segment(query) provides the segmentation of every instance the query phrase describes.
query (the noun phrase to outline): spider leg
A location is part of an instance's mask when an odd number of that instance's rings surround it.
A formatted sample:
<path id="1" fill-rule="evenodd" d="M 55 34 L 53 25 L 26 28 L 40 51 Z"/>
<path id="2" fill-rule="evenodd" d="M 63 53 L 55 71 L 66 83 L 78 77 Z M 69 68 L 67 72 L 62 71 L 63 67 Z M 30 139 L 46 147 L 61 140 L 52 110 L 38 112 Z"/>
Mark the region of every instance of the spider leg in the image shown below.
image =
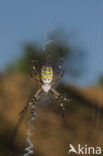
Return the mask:
<path id="1" fill-rule="evenodd" d="M 37 75 L 37 71 L 35 65 L 34 66 L 35 61 L 33 57 L 31 60 L 32 69 L 31 73 L 31 76 L 34 80 L 34 76 Z"/>
<path id="2" fill-rule="evenodd" d="M 34 58 L 31 59 L 32 70 L 30 76 L 31 74 L 31 78 L 35 80 L 35 79 L 39 81 L 40 84 L 40 76 L 39 76 L 35 65 L 33 64 L 37 61 L 34 60 Z"/>
<path id="3" fill-rule="evenodd" d="M 34 98 L 32 104 L 32 108 L 31 113 L 33 117 L 36 117 L 35 113 L 35 109 L 37 104 L 37 99 L 42 89 L 41 88 L 34 94 Z"/>
<path id="4" fill-rule="evenodd" d="M 53 80 L 53 82 L 54 84 L 60 80 L 64 75 L 64 69 L 62 73 L 60 76 Z"/>
<path id="5" fill-rule="evenodd" d="M 63 64 L 63 59 L 64 61 L 63 57 L 60 57 L 60 62 L 57 72 L 54 76 L 53 78 L 56 79 L 56 78 L 59 74 L 62 68 Z"/>
<path id="6" fill-rule="evenodd" d="M 51 91 L 57 96 L 55 97 L 59 97 L 60 96 L 60 92 L 59 94 L 54 88 L 51 88 Z"/>
<path id="7" fill-rule="evenodd" d="M 32 104 L 32 110 L 31 111 L 32 117 L 36 117 L 36 112 L 35 112 L 37 101 L 34 101 Z"/>
<path id="8" fill-rule="evenodd" d="M 41 90 L 41 88 L 39 89 L 38 90 L 34 95 L 30 102 L 28 103 L 27 104 L 24 108 L 19 114 L 20 115 L 21 115 L 30 107 L 28 106 L 35 105 L 33 104 L 37 102 L 37 98 Z"/>
<path id="9" fill-rule="evenodd" d="M 53 88 L 51 88 L 51 90 L 54 94 L 57 101 L 58 99 L 58 103 L 62 111 L 62 115 L 64 118 L 64 111 L 66 110 L 65 103 L 68 102 L 70 103 L 71 99 L 69 99 L 63 96 L 59 93 Z"/>
<path id="10" fill-rule="evenodd" d="M 24 108 L 19 114 L 21 117 L 22 113 L 23 115 L 24 113 L 29 107 L 32 103 L 32 100 L 28 103 L 27 104 Z"/>

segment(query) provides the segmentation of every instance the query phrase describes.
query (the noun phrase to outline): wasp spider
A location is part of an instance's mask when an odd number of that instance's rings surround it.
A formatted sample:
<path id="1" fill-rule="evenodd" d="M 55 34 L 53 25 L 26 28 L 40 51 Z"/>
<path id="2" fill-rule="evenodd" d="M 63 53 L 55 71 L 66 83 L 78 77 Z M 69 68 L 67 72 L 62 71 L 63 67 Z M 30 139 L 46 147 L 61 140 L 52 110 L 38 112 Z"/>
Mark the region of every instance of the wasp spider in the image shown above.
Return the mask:
<path id="1" fill-rule="evenodd" d="M 57 71 L 54 75 L 53 70 L 53 68 L 49 65 L 44 65 L 41 67 L 41 71 L 39 75 L 35 67 L 34 62 L 35 62 L 33 58 L 31 62 L 32 64 L 32 78 L 37 80 L 40 85 L 40 87 L 37 91 L 33 96 L 30 102 L 28 103 L 27 104 L 24 108 L 20 113 L 21 116 L 27 109 L 28 109 L 31 104 L 32 106 L 32 112 L 31 110 L 32 115 L 36 114 L 34 113 L 35 111 L 35 107 L 38 101 L 38 97 L 40 93 L 43 90 L 47 95 L 49 92 L 49 91 L 53 92 L 55 99 L 58 100 L 59 105 L 63 112 L 64 112 L 66 108 L 65 109 L 64 103 L 66 102 L 70 102 L 70 99 L 69 99 L 65 97 L 61 96 L 61 94 L 56 91 L 53 87 L 63 76 L 64 74 L 64 69 L 62 73 L 61 72 L 62 67 L 63 63 L 63 57 L 60 57 L 60 63 Z"/>

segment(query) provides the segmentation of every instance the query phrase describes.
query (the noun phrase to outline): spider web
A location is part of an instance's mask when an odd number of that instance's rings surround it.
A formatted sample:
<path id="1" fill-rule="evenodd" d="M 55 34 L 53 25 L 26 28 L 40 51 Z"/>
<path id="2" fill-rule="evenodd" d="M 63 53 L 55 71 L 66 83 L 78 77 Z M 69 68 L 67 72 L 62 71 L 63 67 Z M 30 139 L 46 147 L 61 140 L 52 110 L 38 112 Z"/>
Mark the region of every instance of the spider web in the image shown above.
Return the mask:
<path id="1" fill-rule="evenodd" d="M 99 136 L 99 138 L 98 139 L 95 135 L 96 135 L 97 128 L 98 129 L 100 124 L 102 120 L 103 117 L 101 115 L 101 108 L 99 103 L 99 107 L 96 108 L 94 105 L 96 104 L 93 104 L 89 112 L 90 119 L 89 123 L 89 127 L 88 127 L 84 130 L 86 131 L 85 135 L 89 137 L 88 145 L 89 144 L 91 144 L 91 140 L 92 142 L 94 137 L 96 137 L 97 138 L 97 146 L 103 137 L 103 135 Z M 48 64 L 52 66 L 54 70 L 55 71 L 56 71 L 59 63 L 59 61 L 58 57 L 60 53 L 61 49 L 56 48 L 52 47 L 52 43 L 43 53 L 39 58 L 37 55 L 37 59 L 34 55 L 36 61 L 35 63 L 37 70 L 38 68 L 38 73 L 40 73 L 41 66 L 45 64 Z M 24 93 L 25 98 L 26 96 L 27 102 L 31 99 L 31 98 L 38 88 L 38 87 L 35 81 L 31 79 L 28 73 L 25 73 L 25 75 L 21 83 L 21 88 L 22 86 Z M 42 106 L 44 106 L 44 109 L 50 102 L 51 104 L 52 95 L 46 95 L 45 97 L 45 94 L 41 93 L 39 97 L 40 97 L 39 99 L 38 110 L 38 114 L 40 111 Z M 41 129 L 37 127 L 37 129 L 41 131 L 41 133 L 48 131 L 48 128 L 45 128 L 45 126 L 41 128 Z M 44 117 L 46 120 L 46 115 L 40 114 L 38 116 L 38 120 L 42 120 Z M 47 139 L 45 140 L 41 138 L 40 145 L 42 149 L 43 142 L 49 141 Z M 14 154 L 19 156 L 21 154 L 16 154 L 10 151 L 7 152 L 11 153 L 12 155 Z M 71 124 L 77 125 L 77 123 L 75 121 Z M 78 113 L 79 115 L 79 112 L 80 111 L 76 110 Z M 29 64 L 26 64 L 26 66 L 29 66 Z M 19 129 L 19 126 L 16 127 Z M 29 113 L 29 111 L 26 112 Z M 19 123 L 22 124 L 22 122 Z M 78 128 L 81 129 L 81 127 Z M 29 61 L 28 63 L 30 63 Z M 7 151 L 7 149 L 5 150 Z M 101 118 L 101 121 L 100 120 Z"/>

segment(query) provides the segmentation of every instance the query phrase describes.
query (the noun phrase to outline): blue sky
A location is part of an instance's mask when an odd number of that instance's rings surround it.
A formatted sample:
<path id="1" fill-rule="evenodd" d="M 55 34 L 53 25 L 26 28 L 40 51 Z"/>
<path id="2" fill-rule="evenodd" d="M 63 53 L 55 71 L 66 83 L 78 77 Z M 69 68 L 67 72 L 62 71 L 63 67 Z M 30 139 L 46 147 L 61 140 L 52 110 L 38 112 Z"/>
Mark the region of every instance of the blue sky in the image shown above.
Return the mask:
<path id="1" fill-rule="evenodd" d="M 75 31 L 76 33 L 76 37 L 74 37 L 75 43 L 82 46 L 87 52 L 87 71 L 83 77 L 77 83 L 84 85 L 95 84 L 98 77 L 100 73 L 103 73 L 103 1 L 101 0 L 45 0 L 33 0 L 27 1 L 29 0 L 16 1 L 12 0 L 6 1 L 1 0 L 0 3 L 0 70 L 3 70 L 11 60 L 15 58 L 20 56 L 22 52 L 22 48 L 21 46 L 23 42 L 28 41 L 38 41 L 42 44 L 44 32 L 46 29 L 49 22 L 56 27 L 61 26 L 66 32 Z"/>

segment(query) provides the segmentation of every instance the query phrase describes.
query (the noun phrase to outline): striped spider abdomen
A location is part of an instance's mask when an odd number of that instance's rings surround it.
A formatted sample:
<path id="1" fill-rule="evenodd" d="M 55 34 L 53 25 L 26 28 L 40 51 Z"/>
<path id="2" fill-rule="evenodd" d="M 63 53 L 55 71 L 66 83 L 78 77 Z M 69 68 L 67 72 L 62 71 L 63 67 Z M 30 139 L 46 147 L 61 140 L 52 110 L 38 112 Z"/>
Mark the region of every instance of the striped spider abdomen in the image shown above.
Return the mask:
<path id="1" fill-rule="evenodd" d="M 53 71 L 52 67 L 48 65 L 44 65 L 41 69 L 41 79 L 44 84 L 50 84 L 52 82 L 53 76 Z"/>

